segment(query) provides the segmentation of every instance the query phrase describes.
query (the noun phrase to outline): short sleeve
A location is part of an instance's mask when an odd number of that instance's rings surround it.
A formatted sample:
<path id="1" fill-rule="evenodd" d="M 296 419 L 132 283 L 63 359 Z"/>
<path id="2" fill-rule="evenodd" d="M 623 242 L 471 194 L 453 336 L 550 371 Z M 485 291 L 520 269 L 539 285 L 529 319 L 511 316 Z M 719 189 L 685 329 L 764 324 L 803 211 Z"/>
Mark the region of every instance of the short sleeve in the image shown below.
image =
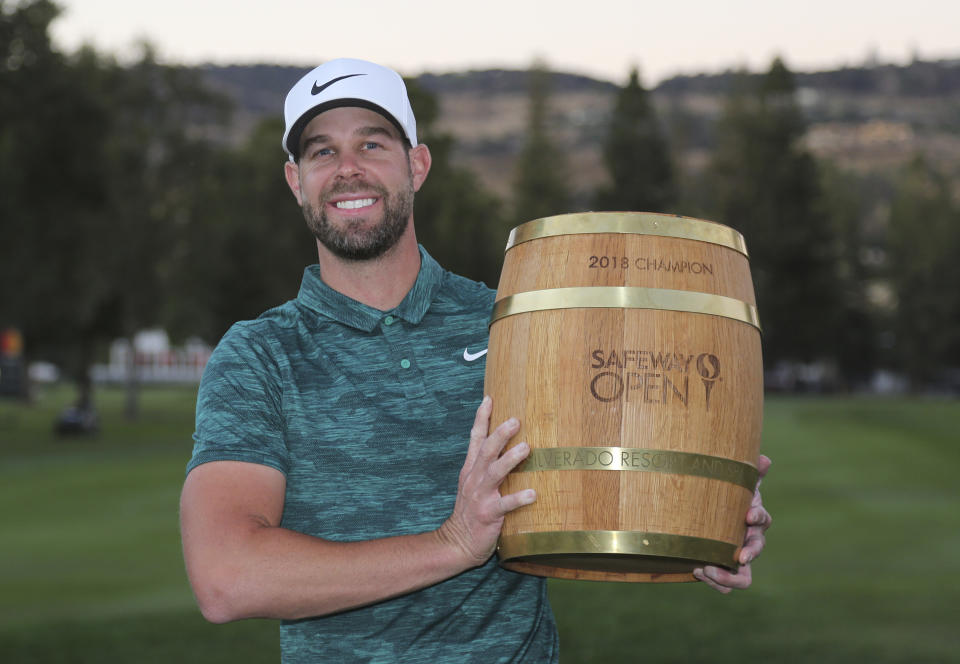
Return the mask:
<path id="1" fill-rule="evenodd" d="M 221 460 L 242 461 L 270 466 L 286 474 L 289 467 L 289 457 L 285 441 L 285 428 L 282 413 L 282 380 L 277 359 L 266 340 L 245 324 L 239 322 L 231 328 L 216 347 L 204 371 L 198 392 L 193 454 L 187 466 L 187 473 L 202 463 Z"/>

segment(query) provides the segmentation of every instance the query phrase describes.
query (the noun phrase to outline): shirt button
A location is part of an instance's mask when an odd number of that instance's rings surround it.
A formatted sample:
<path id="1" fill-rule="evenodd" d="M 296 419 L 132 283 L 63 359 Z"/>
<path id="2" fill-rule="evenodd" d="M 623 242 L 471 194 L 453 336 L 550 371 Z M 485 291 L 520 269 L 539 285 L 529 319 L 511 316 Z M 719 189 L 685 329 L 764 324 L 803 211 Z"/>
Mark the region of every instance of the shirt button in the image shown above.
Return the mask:
<path id="1" fill-rule="evenodd" d="M 401 368 L 406 369 L 410 368 L 411 364 L 409 360 L 407 359 L 402 359 L 400 363 Z"/>
<path id="2" fill-rule="evenodd" d="M 394 316 L 387 315 L 384 320 L 384 324 L 388 326 L 393 324 L 395 320 Z"/>

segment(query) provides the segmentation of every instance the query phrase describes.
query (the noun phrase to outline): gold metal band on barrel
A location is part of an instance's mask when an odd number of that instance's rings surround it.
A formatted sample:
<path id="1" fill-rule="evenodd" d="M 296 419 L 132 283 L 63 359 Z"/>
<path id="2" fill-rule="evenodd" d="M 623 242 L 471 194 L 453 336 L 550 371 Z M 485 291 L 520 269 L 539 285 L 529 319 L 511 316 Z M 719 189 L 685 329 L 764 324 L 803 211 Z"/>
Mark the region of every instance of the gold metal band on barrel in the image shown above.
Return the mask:
<path id="1" fill-rule="evenodd" d="M 609 446 L 589 447 L 536 448 L 531 450 L 527 459 L 513 472 L 527 472 L 569 470 L 593 470 L 654 472 L 695 476 L 723 481 L 740 486 L 751 492 L 755 489 L 759 474 L 757 469 L 750 464 L 725 458 L 693 453 L 656 449 Z"/>
<path id="2" fill-rule="evenodd" d="M 709 539 L 680 535 L 635 531 L 619 531 L 589 530 L 585 531 L 550 531 L 501 536 L 498 545 L 498 556 L 504 561 L 520 558 L 528 559 L 539 556 L 568 556 L 573 557 L 600 554 L 667 557 L 706 562 L 732 568 L 736 567 L 735 558 L 737 547 L 728 543 Z"/>
<path id="3" fill-rule="evenodd" d="M 503 298 L 495 303 L 490 320 L 490 325 L 502 318 L 516 314 L 549 310 L 579 308 L 628 308 L 661 310 L 705 314 L 725 317 L 750 324 L 760 330 L 758 312 L 755 306 L 737 299 L 719 295 L 691 291 L 637 287 L 566 287 L 522 292 Z"/>
<path id="4" fill-rule="evenodd" d="M 739 232 L 727 226 L 714 222 L 674 215 L 632 212 L 594 212 L 560 215 L 538 219 L 519 225 L 511 231 L 506 248 L 507 250 L 516 245 L 539 238 L 566 235 L 596 233 L 615 233 L 653 235 L 695 240 L 725 246 L 748 256 L 745 240 Z"/>

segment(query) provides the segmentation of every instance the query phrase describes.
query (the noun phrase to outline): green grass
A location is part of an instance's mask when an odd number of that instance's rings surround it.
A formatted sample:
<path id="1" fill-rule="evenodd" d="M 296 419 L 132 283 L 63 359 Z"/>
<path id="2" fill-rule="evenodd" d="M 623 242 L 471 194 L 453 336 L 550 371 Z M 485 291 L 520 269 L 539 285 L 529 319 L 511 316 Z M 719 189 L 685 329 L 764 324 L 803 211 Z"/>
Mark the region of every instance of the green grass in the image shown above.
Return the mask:
<path id="1" fill-rule="evenodd" d="M 750 590 L 723 597 L 700 584 L 654 585 L 550 581 L 551 596 L 560 629 L 563 662 L 737 662 L 757 659 L 780 662 L 960 662 L 960 638 L 955 634 L 960 598 L 960 435 L 960 402 L 943 400 L 771 398 L 765 408 L 764 451 L 775 460 L 764 488 L 764 501 L 776 520 L 768 535 L 768 549 L 754 567 L 755 584 Z M 0 401 L 0 590 L 0 662 L 278 662 L 277 623 L 262 620 L 215 627 L 200 618 L 184 575 L 177 528 L 177 500 L 190 447 L 194 392 L 188 389 L 146 390 L 139 422 L 123 421 L 121 392 L 106 389 L 97 395 L 104 431 L 94 438 L 59 439 L 52 434 L 52 420 L 71 395 L 67 389 L 50 389 L 31 406 Z"/>
<path id="2" fill-rule="evenodd" d="M 768 534 L 768 548 L 754 567 L 754 586 L 748 591 L 722 597 L 699 585 L 627 587 L 616 584 L 552 583 L 551 589 L 562 636 L 562 650 L 567 662 L 630 662 L 629 648 L 655 662 L 731 662 L 756 658 L 779 662 L 960 662 L 957 606 L 960 599 L 960 483 L 956 478 L 960 462 L 960 403 L 953 401 L 920 401 L 880 399 L 769 399 L 765 409 L 764 450 L 775 462 L 763 486 L 764 502 L 776 521 Z"/>
<path id="3" fill-rule="evenodd" d="M 111 389 L 97 393 L 103 432 L 93 437 L 59 438 L 53 434 L 53 419 L 73 395 L 66 389 L 47 390 L 31 406 L 0 402 L 0 503 L 5 507 L 0 534 L 0 662 L 211 662 L 272 661 L 278 660 L 277 624 L 264 621 L 218 626 L 206 624 L 195 607 L 182 564 L 177 521 L 177 503 L 191 444 L 194 389 L 153 389 L 144 394 L 142 415 L 136 423 L 122 418 L 122 393 Z"/>

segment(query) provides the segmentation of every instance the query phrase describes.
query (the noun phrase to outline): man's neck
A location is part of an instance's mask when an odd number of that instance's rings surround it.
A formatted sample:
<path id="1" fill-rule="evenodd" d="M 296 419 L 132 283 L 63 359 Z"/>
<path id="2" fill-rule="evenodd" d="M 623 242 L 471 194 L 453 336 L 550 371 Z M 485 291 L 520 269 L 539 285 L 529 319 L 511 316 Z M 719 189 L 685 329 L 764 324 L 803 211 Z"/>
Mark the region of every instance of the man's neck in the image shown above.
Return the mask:
<path id="1" fill-rule="evenodd" d="M 421 259 L 412 224 L 397 243 L 380 258 L 364 261 L 350 261 L 337 257 L 318 242 L 318 257 L 323 281 L 331 288 L 351 298 L 381 311 L 388 311 L 400 304 L 416 281 L 420 267 Z"/>

